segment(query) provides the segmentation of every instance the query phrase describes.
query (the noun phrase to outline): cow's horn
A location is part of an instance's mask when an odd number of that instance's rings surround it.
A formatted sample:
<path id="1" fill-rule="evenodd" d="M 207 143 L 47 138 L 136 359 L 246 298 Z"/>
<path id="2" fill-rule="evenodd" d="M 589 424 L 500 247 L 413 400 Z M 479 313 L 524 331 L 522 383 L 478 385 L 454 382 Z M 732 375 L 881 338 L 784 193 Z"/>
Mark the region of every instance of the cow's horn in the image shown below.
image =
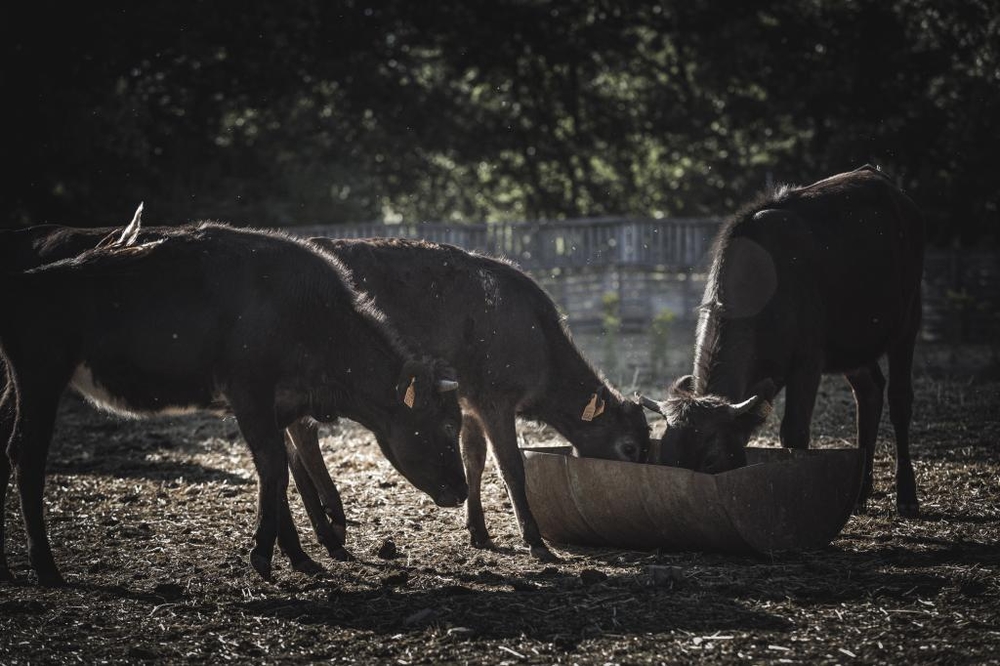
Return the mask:
<path id="1" fill-rule="evenodd" d="M 457 390 L 459 387 L 459 382 L 453 380 L 447 379 L 443 379 L 437 381 L 437 390 L 441 393 L 453 391 Z"/>
<path id="2" fill-rule="evenodd" d="M 143 202 L 140 203 L 134 214 L 133 220 L 125 227 L 121 235 L 114 245 L 123 247 L 133 245 L 135 242 L 141 229 L 141 218 L 144 206 Z"/>
<path id="3" fill-rule="evenodd" d="M 732 417 L 738 417 L 748 412 L 755 406 L 759 399 L 759 396 L 755 395 L 740 403 L 728 405 L 727 410 Z"/>
<path id="4" fill-rule="evenodd" d="M 642 406 L 655 412 L 663 415 L 662 407 L 659 403 L 641 394 L 636 393 L 636 396 Z"/>

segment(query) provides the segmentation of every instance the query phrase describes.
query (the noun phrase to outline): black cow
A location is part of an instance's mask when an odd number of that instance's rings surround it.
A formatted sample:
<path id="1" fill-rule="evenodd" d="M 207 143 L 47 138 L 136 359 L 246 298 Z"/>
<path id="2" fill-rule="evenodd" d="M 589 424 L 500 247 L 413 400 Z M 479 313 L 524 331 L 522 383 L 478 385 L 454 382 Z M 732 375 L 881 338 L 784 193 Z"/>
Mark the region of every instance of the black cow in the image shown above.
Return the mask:
<path id="1" fill-rule="evenodd" d="M 13 429 L 7 454 L 17 476 L 30 560 L 43 585 L 63 583 L 48 545 L 42 510 L 45 463 L 59 397 L 68 384 L 100 406 L 132 416 L 198 408 L 232 411 L 252 452 L 259 482 L 257 523 L 250 563 L 268 579 L 275 539 L 299 570 L 319 569 L 301 549 L 286 501 L 287 472 L 283 428 L 307 416 L 326 422 L 343 414 L 373 431 L 386 457 L 414 484 L 443 506 L 458 506 L 468 494 L 456 441 L 461 414 L 456 398 L 453 372 L 440 362 L 417 358 L 401 341 L 376 307 L 352 289 L 338 260 L 307 243 L 275 232 L 240 230 L 216 223 L 202 223 L 164 232 L 159 240 L 131 246 L 126 239 L 25 273 L 0 273 L 0 344 L 11 376 Z M 5 494 L 9 473 L 1 473 L 0 486 Z M 0 577 L 10 577 L 3 560 Z"/>
<path id="2" fill-rule="evenodd" d="M 515 421 L 517 416 L 550 424 L 573 445 L 576 455 L 636 462 L 644 458 L 649 445 L 649 428 L 640 405 L 624 398 L 582 357 L 549 296 L 529 277 L 506 261 L 476 255 L 449 245 L 397 239 L 336 240 L 313 237 L 312 241 L 337 256 L 352 272 L 356 287 L 371 294 L 376 304 L 422 352 L 444 359 L 457 371 L 463 415 L 461 441 L 469 492 L 467 522 L 473 546 L 492 547 L 479 494 L 489 440 L 530 553 L 543 560 L 555 559 L 542 540 L 526 499 L 523 461 L 518 447 Z M 310 470 L 322 469 L 315 429 L 301 422 L 290 427 L 298 455 L 306 456 Z M 343 516 L 336 490 L 324 472 L 315 479 L 322 490 L 333 528 L 343 535 Z M 314 506 L 309 513 L 317 530 L 322 530 L 322 517 Z"/>
<path id="3" fill-rule="evenodd" d="M 668 418 L 659 460 L 714 473 L 746 464 L 744 448 L 754 430 L 766 420 L 775 393 L 786 387 L 786 408 L 779 431 L 784 447 L 807 448 L 811 418 L 821 373 L 843 373 L 851 385 L 857 405 L 857 439 L 866 464 L 858 508 L 862 511 L 871 492 L 874 449 L 886 382 L 877 361 L 887 354 L 889 414 L 896 433 L 897 469 L 897 507 L 900 515 L 917 516 L 918 502 L 908 446 L 913 397 L 911 373 L 913 352 L 921 315 L 921 281 L 924 239 L 922 216 L 915 204 L 875 168 L 867 166 L 802 187 L 781 187 L 743 210 L 722 228 L 716 240 L 711 271 L 702 302 L 695 349 L 694 374 L 677 380 L 664 403 L 643 402 Z"/>
<path id="4" fill-rule="evenodd" d="M 10 230 L 0 230 L 0 266 L 7 272 L 28 270 L 49 263 L 74 257 L 83 252 L 98 247 L 125 246 L 139 241 L 146 242 L 155 241 L 175 232 L 169 227 L 141 227 L 142 203 L 131 221 L 126 227 L 81 228 L 50 224 Z M 305 487 L 314 483 L 323 490 L 334 486 L 325 467 L 321 464 L 308 470 L 303 461 L 315 457 L 310 450 L 304 456 L 297 453 L 291 445 L 292 440 L 288 438 L 289 467 L 298 486 Z M 5 451 L 14 423 L 13 386 L 6 382 L 6 369 L 0 354 L 0 445 Z M 322 531 L 318 531 L 319 542 L 325 546 L 331 557 L 342 561 L 350 556 L 343 547 L 344 532 L 336 529 L 333 533 L 324 525 Z M 337 526 L 345 523 L 343 508 L 326 493 L 332 520 Z M 3 555 L 4 523 L 0 515 L 0 580 L 10 576 Z M 0 457 L 0 474 L 9 475 L 10 471 L 6 456 Z M 0 486 L 0 508 L 4 505 L 7 484 Z M 309 568 L 308 562 L 292 563 L 304 571 Z"/>

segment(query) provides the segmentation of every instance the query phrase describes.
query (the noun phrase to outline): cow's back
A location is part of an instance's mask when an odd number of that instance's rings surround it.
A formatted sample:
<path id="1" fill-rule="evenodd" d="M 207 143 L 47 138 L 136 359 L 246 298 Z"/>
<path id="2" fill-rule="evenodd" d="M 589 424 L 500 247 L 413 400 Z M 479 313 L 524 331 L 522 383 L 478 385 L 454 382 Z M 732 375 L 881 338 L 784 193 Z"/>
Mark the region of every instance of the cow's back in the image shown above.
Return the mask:
<path id="1" fill-rule="evenodd" d="M 807 187 L 787 189 L 743 212 L 729 229 L 731 245 L 749 240 L 765 249 L 773 262 L 776 280 L 775 293 L 760 316 L 770 321 L 774 334 L 769 342 L 777 353 L 791 341 L 782 337 L 808 338 L 823 346 L 827 371 L 839 371 L 856 366 L 860 359 L 876 359 L 891 341 L 904 333 L 906 327 L 913 325 L 914 307 L 918 309 L 924 240 L 922 215 L 912 201 L 879 172 L 867 168 L 841 174 Z"/>
<path id="2" fill-rule="evenodd" d="M 516 268 L 503 261 L 470 253 L 450 245 L 398 239 L 312 239 L 322 247 L 340 258 L 350 271 L 356 288 L 373 294 L 377 305 L 393 321 L 402 336 L 413 341 L 422 351 L 447 360 L 459 373 L 464 394 L 475 385 L 489 386 L 492 391 L 522 391 L 533 382 L 543 381 L 554 355 L 565 347 L 563 331 L 557 311 L 549 298 L 531 279 Z"/>
<path id="3" fill-rule="evenodd" d="M 12 272 L 27 270 L 48 262 L 72 257 L 95 246 L 103 239 L 116 230 L 112 227 L 87 229 L 68 227 L 57 225 L 39 225 L 25 228 L 0 230 L 0 270 Z"/>
<path id="4" fill-rule="evenodd" d="M 219 382 L 231 377 L 250 358 L 257 376 L 289 374 L 285 364 L 298 358 L 282 344 L 283 331 L 307 315 L 314 325 L 295 332 L 297 341 L 304 335 L 329 336 L 351 324 L 349 316 L 336 327 L 323 320 L 331 314 L 352 312 L 355 296 L 330 260 L 302 243 L 276 235 L 246 232 L 221 225 L 200 225 L 165 230 L 164 240 L 113 252 L 95 251 L 44 267 L 23 277 L 20 309 L 26 321 L 18 327 L 21 335 L 31 335 L 32 330 L 44 330 L 51 348 L 65 351 L 76 366 L 74 382 L 86 391 L 97 385 L 109 394 L 131 396 L 134 411 L 158 411 L 165 407 L 205 406 L 213 402 Z"/>

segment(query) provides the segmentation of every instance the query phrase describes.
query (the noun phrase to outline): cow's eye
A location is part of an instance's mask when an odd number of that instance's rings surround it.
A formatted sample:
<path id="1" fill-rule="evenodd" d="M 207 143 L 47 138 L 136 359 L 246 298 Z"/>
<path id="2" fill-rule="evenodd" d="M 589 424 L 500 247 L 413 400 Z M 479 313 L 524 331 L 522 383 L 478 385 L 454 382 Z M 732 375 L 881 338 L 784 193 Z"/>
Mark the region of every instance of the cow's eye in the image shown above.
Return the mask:
<path id="1" fill-rule="evenodd" d="M 443 422 L 443 430 L 446 436 L 450 438 L 455 438 L 458 434 L 458 429 L 455 423 L 449 421 Z"/>

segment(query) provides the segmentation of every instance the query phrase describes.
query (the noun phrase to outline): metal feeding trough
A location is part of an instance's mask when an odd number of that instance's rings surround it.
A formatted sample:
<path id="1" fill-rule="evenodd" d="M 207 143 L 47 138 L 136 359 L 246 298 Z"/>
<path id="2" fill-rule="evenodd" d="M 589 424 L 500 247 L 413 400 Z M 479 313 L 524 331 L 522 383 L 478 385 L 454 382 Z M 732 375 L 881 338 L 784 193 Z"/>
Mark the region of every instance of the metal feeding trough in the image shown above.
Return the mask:
<path id="1" fill-rule="evenodd" d="M 639 549 L 691 550 L 739 553 L 815 549 L 829 544 L 846 524 L 860 490 L 861 467 L 858 449 L 824 449 L 801 450 L 747 447 L 748 466 L 713 475 L 674 467 L 571 457 L 569 447 L 524 449 L 528 500 L 543 537 L 554 543 Z"/>

